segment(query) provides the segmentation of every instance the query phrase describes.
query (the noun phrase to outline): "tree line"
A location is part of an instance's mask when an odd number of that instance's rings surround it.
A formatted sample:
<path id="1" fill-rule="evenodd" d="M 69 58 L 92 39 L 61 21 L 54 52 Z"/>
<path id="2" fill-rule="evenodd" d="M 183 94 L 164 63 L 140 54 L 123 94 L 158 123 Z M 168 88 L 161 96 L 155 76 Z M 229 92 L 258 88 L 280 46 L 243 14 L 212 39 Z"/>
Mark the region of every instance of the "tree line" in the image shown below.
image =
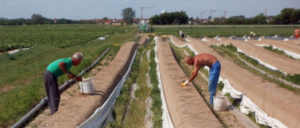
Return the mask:
<path id="1" fill-rule="evenodd" d="M 0 18 L 0 25 L 24 25 L 24 24 L 28 25 L 45 24 L 94 24 L 96 23 L 91 21 L 87 21 L 73 20 L 64 18 L 56 19 L 51 19 L 41 16 L 43 15 L 38 14 L 34 14 L 31 16 L 32 17 L 27 19 L 23 18 L 11 19 L 4 18 Z"/>
<path id="2" fill-rule="evenodd" d="M 187 12 L 181 11 L 177 11 L 175 12 L 169 12 L 171 13 L 166 12 L 159 15 L 156 15 L 150 18 L 150 24 L 157 24 L 161 25 L 170 24 L 187 24 L 189 19 L 187 14 L 185 13 Z"/>
<path id="3" fill-rule="evenodd" d="M 192 23 L 213 24 L 300 24 L 300 9 L 286 8 L 284 9 L 283 9 L 279 15 L 275 16 L 266 16 L 261 13 L 254 17 L 248 18 L 242 15 L 240 16 L 235 16 L 225 19 L 224 17 L 211 19 L 211 18 L 206 22 L 200 21 L 199 18 L 195 19 L 191 17 L 189 19 L 186 13 L 182 11 L 181 12 L 177 12 L 163 13 L 159 15 L 156 15 L 150 18 L 150 23 L 153 24 L 161 25 L 168 24 L 183 24 Z"/>
<path id="4" fill-rule="evenodd" d="M 195 19 L 192 17 L 188 17 L 185 11 L 167 12 L 158 15 L 154 15 L 154 16 L 150 18 L 150 24 L 164 25 L 169 24 L 186 24 L 190 23 L 195 24 L 193 23 L 208 24 L 300 24 L 300 9 L 286 8 L 282 10 L 280 14 L 275 16 L 266 16 L 261 13 L 254 17 L 248 18 L 242 15 L 240 16 L 234 16 L 227 19 L 223 17 L 219 18 L 214 18 L 213 21 L 211 17 L 207 22 L 200 21 L 199 18 Z M 38 24 L 93 24 L 97 23 L 90 20 L 72 20 L 63 18 L 59 19 L 50 19 L 43 16 L 39 14 L 33 14 L 30 19 L 20 18 L 14 19 L 0 18 L 0 25 L 21 25 L 25 24 L 29 25 Z M 131 8 L 125 8 L 122 11 L 123 22 L 124 21 L 129 24 L 133 23 L 133 19 L 135 18 L 135 11 Z"/>

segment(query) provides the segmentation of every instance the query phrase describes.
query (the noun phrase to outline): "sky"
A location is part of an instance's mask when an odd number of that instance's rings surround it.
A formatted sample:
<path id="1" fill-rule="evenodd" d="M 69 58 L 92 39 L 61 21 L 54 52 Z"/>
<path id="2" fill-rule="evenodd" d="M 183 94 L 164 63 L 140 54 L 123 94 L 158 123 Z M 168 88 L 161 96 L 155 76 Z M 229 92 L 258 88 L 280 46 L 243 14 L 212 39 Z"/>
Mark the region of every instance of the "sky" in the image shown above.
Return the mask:
<path id="1" fill-rule="evenodd" d="M 274 15 L 278 15 L 283 8 L 295 8 L 300 9 L 300 0 L 0 0 L 0 17 L 12 19 L 13 18 L 30 18 L 33 13 L 40 14 L 45 17 L 55 19 L 53 18 L 82 19 L 100 19 L 104 17 L 113 18 L 122 18 L 121 13 L 123 9 L 129 7 L 134 9 L 136 13 L 136 17 L 140 17 L 141 13 L 141 7 L 149 7 L 144 9 L 143 10 L 143 18 L 148 18 L 156 14 L 160 14 L 164 10 L 168 12 L 177 11 L 185 11 L 189 17 L 200 17 L 201 12 L 203 12 L 203 18 L 208 18 L 210 10 L 216 10 L 216 12 L 212 13 L 212 17 L 217 17 L 224 16 L 224 11 L 227 11 L 226 17 L 241 15 L 248 17 L 253 17 L 264 12 L 266 8 L 268 16 Z"/>

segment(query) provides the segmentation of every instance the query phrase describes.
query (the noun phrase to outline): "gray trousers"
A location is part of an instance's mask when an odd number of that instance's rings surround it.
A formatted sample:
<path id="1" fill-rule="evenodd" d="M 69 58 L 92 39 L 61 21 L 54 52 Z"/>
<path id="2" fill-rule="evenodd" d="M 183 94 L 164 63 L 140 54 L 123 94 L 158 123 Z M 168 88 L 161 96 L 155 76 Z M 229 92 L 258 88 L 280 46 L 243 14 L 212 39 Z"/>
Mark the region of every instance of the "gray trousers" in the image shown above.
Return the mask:
<path id="1" fill-rule="evenodd" d="M 51 114 L 51 115 L 55 113 L 58 109 L 59 104 L 60 100 L 60 94 L 58 86 L 57 79 L 51 72 L 47 71 L 45 71 L 44 76 L 44 84 L 46 89 L 48 100 L 48 104 Z"/>

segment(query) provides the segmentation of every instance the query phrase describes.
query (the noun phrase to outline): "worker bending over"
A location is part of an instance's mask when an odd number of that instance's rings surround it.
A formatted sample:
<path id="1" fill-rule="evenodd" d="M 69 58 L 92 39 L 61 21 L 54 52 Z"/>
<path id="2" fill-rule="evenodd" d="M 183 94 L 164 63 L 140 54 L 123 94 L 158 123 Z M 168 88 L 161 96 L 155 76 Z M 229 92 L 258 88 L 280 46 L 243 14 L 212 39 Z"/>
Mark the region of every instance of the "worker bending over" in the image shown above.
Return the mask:
<path id="1" fill-rule="evenodd" d="M 77 76 L 70 72 L 70 67 L 71 69 L 72 65 L 76 66 L 80 64 L 83 58 L 83 54 L 79 52 L 76 52 L 72 57 L 59 59 L 49 64 L 44 74 L 44 82 L 48 99 L 48 105 L 52 116 L 58 109 L 59 104 L 60 100 L 60 94 L 58 85 L 57 80 L 58 77 L 64 75 L 62 74 L 66 74 L 70 79 L 75 79 L 79 81 L 82 81 L 82 78 L 79 76 Z"/>
<path id="2" fill-rule="evenodd" d="M 179 34 L 182 39 L 184 39 L 184 34 L 180 29 Z"/>
<path id="3" fill-rule="evenodd" d="M 209 78 L 209 83 L 208 81 L 209 86 L 210 98 L 210 104 L 213 105 L 213 97 L 214 97 L 216 93 L 216 89 L 218 84 L 218 81 L 220 73 L 221 67 L 220 63 L 217 59 L 217 58 L 210 54 L 202 53 L 204 54 L 199 54 L 193 57 L 192 56 L 188 56 L 185 58 L 185 62 L 189 65 L 193 65 L 194 67 L 194 68 L 190 77 L 188 81 L 187 79 L 181 86 L 185 86 L 190 82 L 197 76 L 199 69 L 205 66 L 206 66 L 210 67 Z"/>
<path id="4" fill-rule="evenodd" d="M 295 29 L 294 33 L 294 37 L 295 39 L 299 39 L 300 34 L 300 30 L 299 29 Z"/>

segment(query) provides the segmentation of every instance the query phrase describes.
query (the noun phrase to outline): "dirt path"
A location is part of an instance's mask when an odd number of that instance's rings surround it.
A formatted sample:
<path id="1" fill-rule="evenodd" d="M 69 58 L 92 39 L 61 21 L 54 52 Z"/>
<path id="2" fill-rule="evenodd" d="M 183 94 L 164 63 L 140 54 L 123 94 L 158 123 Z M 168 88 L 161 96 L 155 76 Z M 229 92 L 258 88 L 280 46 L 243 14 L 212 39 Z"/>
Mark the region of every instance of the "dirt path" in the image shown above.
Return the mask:
<path id="1" fill-rule="evenodd" d="M 243 42 L 243 41 L 227 39 L 223 38 L 221 42 L 216 41 L 212 40 L 208 43 L 206 44 L 232 44 L 243 51 L 250 56 L 259 59 L 268 64 L 273 66 L 278 69 L 286 73 L 291 74 L 300 74 L 300 60 L 296 60 L 283 56 L 267 50 L 265 49 L 254 45 L 254 40 L 250 40 L 247 42 Z"/>
<path id="2" fill-rule="evenodd" d="M 161 40 L 161 38 L 158 38 L 158 49 L 157 53 L 158 55 L 159 67 L 162 79 L 163 88 L 168 108 L 172 121 L 175 127 L 180 128 L 188 128 L 211 127 L 216 128 L 223 127 L 222 123 L 218 120 L 206 103 L 196 90 L 194 86 L 190 85 L 185 87 L 180 87 L 181 82 L 187 78 L 177 63 L 173 55 L 170 47 L 168 43 Z"/>
<path id="3" fill-rule="evenodd" d="M 262 39 L 262 41 L 259 41 L 253 40 L 253 43 L 258 44 L 267 44 L 272 45 L 276 47 L 290 51 L 295 53 L 300 54 L 300 45 L 296 45 L 295 43 L 291 43 L 291 41 L 290 40 L 286 42 L 284 41 L 278 40 Z M 295 42 L 300 42 L 298 41 L 292 41 Z"/>
<path id="4" fill-rule="evenodd" d="M 64 106 L 68 100 L 69 100 L 73 97 L 72 96 L 79 94 L 80 92 L 79 84 L 77 82 L 76 84 L 72 86 L 63 93 L 61 95 L 60 107 Z M 48 107 L 45 109 L 26 126 L 26 128 L 34 128 L 38 126 L 45 120 L 51 116 Z M 93 68 L 89 73 L 88 77 L 93 77 L 105 66 L 109 63 L 110 63 L 114 56 L 110 55 L 106 57 L 100 63 L 100 64 Z"/>
<path id="5" fill-rule="evenodd" d="M 300 46 L 300 39 L 292 39 L 294 40 L 289 40 L 288 43 L 291 43 L 297 45 L 299 48 Z"/>
<path id="6" fill-rule="evenodd" d="M 300 115 L 300 100 L 300 96 L 277 85 L 273 83 L 266 81 L 262 78 L 240 67 L 231 61 L 230 62 L 230 58 L 224 58 L 212 49 L 206 44 L 198 39 L 190 38 L 191 41 L 188 43 L 191 45 L 200 53 L 208 53 L 212 54 L 218 58 L 221 63 L 222 67 L 221 76 L 226 79 L 228 79 L 233 87 L 238 90 L 242 92 L 254 102 L 258 106 L 265 112 L 270 116 L 279 120 L 284 124 L 289 127 L 300 127 L 300 121 L 299 123 Z M 185 43 L 180 43 L 183 44 Z"/>
<path id="7" fill-rule="evenodd" d="M 267 72 L 264 71 L 254 66 L 243 59 L 237 54 L 236 54 L 239 59 L 239 60 L 243 61 L 246 65 L 259 72 L 269 77 L 269 78 L 276 79 L 281 82 L 292 87 L 296 88 L 300 88 L 300 86 L 296 84 L 290 82 L 281 78 L 277 77 L 267 73 Z"/>
<path id="8" fill-rule="evenodd" d="M 242 127 L 249 128 L 258 128 L 258 126 L 251 120 L 245 115 L 239 111 L 229 110 L 225 111 L 215 111 L 220 119 L 221 119 L 228 128 L 244 128 Z M 196 77 L 193 81 L 195 84 L 201 88 L 200 92 L 205 98 L 208 103 L 209 99 L 209 94 L 210 96 L 208 89 L 208 76 L 203 72 L 199 71 L 198 74 L 202 77 Z M 188 66 L 189 70 L 192 71 L 193 67 L 192 66 Z M 176 43 L 179 42 L 176 38 L 173 38 L 173 39 Z M 222 95 L 220 91 L 217 91 L 217 95 Z M 228 102 L 228 106 L 231 106 L 229 100 Z M 182 64 L 185 66 L 187 66 L 188 65 Z"/>
<path id="9" fill-rule="evenodd" d="M 140 41 L 137 43 L 140 45 L 142 45 L 146 43 L 147 41 L 148 43 L 148 38 L 147 40 L 148 36 L 146 35 L 141 35 Z"/>
<path id="10" fill-rule="evenodd" d="M 61 128 L 70 127 L 76 127 L 88 118 L 94 111 L 98 107 L 103 104 L 106 99 L 114 87 L 114 86 L 119 80 L 125 72 L 127 67 L 129 63 L 130 58 L 133 53 L 134 48 L 137 46 L 135 42 L 129 42 L 131 43 L 126 43 L 122 46 L 117 54 L 109 65 L 105 67 L 99 72 L 98 72 L 94 78 L 94 85 L 95 93 L 91 95 L 83 95 L 78 92 L 74 92 L 65 102 L 61 102 L 65 104 L 60 106 L 59 111 L 53 115 L 42 121 L 38 127 L 45 127 L 49 128 L 54 127 L 63 127 Z M 79 89 L 74 88 L 77 91 L 79 91 Z"/>

